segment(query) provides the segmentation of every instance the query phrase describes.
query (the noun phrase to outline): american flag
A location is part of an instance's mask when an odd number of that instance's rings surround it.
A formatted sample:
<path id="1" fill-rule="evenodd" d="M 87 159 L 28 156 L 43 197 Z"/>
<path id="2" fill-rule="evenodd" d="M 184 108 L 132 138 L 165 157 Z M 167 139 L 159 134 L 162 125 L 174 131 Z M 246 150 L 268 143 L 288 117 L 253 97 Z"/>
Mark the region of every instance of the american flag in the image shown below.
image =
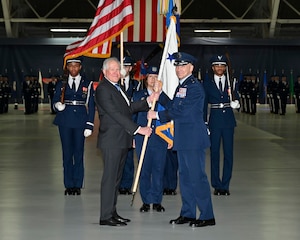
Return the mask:
<path id="1" fill-rule="evenodd" d="M 134 0 L 133 3 L 134 21 L 134 25 L 130 27 L 124 31 L 124 42 L 163 42 L 164 40 L 166 30 L 165 27 L 165 20 L 162 14 L 158 14 L 158 6 L 159 0 L 151 0 L 153 1 L 145 0 Z M 119 39 L 117 36 L 116 40 L 118 43 Z"/>
<path id="2" fill-rule="evenodd" d="M 68 58 L 74 58 L 81 56 L 86 56 L 103 58 L 110 56 L 111 51 L 112 39 L 119 35 L 125 29 L 133 24 L 133 12 L 132 7 L 131 0 L 100 0 L 97 8 L 95 16 L 91 25 L 85 38 L 79 41 L 73 43 L 66 47 L 66 51 L 64 57 L 64 66 Z"/>

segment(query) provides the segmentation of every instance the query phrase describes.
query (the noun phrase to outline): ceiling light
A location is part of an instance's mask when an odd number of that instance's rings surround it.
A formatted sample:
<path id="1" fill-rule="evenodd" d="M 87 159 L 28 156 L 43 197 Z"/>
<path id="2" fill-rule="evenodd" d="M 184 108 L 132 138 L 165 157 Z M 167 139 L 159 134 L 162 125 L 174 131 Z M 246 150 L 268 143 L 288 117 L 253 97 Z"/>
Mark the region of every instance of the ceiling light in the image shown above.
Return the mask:
<path id="1" fill-rule="evenodd" d="M 87 32 L 87 29 L 67 29 L 55 28 L 57 29 L 54 28 L 49 30 L 52 32 Z"/>
<path id="2" fill-rule="evenodd" d="M 197 33 L 229 33 L 232 31 L 229 29 L 218 30 L 210 29 L 202 29 L 204 30 L 199 29 L 195 29 L 194 32 Z"/>

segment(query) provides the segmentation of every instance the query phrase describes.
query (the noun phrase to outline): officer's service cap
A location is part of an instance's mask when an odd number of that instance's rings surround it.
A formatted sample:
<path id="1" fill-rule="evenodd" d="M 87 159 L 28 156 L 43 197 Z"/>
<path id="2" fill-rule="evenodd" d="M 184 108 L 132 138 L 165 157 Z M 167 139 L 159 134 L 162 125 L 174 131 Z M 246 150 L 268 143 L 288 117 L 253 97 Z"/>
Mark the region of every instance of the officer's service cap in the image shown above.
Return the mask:
<path id="1" fill-rule="evenodd" d="M 149 66 L 147 69 L 147 74 L 158 74 L 158 68 L 155 66 Z"/>
<path id="2" fill-rule="evenodd" d="M 83 59 L 81 58 L 83 57 L 78 57 L 76 58 L 72 58 L 67 60 L 66 62 L 67 64 L 70 63 L 75 62 L 76 63 L 80 63 L 81 64 Z"/>
<path id="3" fill-rule="evenodd" d="M 211 59 L 211 65 L 227 65 L 227 60 L 226 56 L 222 55 L 215 55 L 217 56 L 213 56 Z"/>
<path id="4" fill-rule="evenodd" d="M 173 57 L 175 61 L 174 64 L 175 66 L 179 66 L 186 65 L 190 63 L 194 65 L 197 61 L 197 59 L 193 56 L 187 53 L 181 52 L 177 52 L 173 54 L 172 53 L 172 58 Z"/>
<path id="5" fill-rule="evenodd" d="M 126 66 L 133 66 L 134 64 L 134 62 L 132 58 L 128 56 L 125 56 L 123 59 L 123 65 Z"/>

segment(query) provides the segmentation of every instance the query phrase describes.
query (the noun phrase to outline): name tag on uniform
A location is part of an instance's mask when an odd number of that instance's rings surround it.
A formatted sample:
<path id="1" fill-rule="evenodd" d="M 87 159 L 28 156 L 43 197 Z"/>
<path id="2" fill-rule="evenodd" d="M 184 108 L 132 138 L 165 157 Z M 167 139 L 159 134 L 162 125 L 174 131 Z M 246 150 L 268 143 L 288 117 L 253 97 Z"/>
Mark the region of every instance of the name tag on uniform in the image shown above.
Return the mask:
<path id="1" fill-rule="evenodd" d="M 187 88 L 179 88 L 178 92 L 176 93 L 176 97 L 183 98 L 187 97 L 186 96 Z"/>

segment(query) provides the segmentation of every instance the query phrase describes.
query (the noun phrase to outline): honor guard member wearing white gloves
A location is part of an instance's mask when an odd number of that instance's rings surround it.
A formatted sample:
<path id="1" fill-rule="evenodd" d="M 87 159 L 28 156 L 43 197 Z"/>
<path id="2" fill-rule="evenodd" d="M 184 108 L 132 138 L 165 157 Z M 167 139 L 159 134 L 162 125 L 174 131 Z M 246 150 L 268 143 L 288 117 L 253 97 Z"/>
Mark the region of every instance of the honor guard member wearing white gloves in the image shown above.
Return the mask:
<path id="1" fill-rule="evenodd" d="M 176 72 L 178 79 L 170 79 L 170 81 L 179 81 L 179 85 L 176 89 L 173 100 L 170 100 L 163 91 L 157 101 L 167 109 L 159 112 L 149 110 L 148 117 L 153 119 L 157 118 L 162 122 L 174 121 L 174 129 L 173 150 L 177 151 L 178 162 L 179 166 L 179 180 L 182 202 L 181 212 L 179 217 L 170 221 L 170 224 L 183 224 L 188 223 L 192 227 L 202 227 L 215 225 L 215 221 L 212 204 L 211 197 L 210 187 L 205 170 L 205 151 L 210 145 L 209 137 L 207 128 L 203 120 L 203 110 L 205 94 L 203 87 L 199 80 L 195 78 L 192 74 L 196 60 L 194 57 L 186 53 L 180 52 L 172 54 L 175 60 Z M 196 221 L 196 211 L 198 207 L 200 214 L 199 218 Z"/>
<path id="2" fill-rule="evenodd" d="M 137 91 L 138 91 L 140 86 L 140 82 L 131 78 L 130 74 L 131 74 L 133 66 L 134 66 L 134 62 L 132 58 L 128 56 L 124 57 L 123 62 L 125 73 L 124 71 L 125 75 L 119 82 L 120 82 L 120 87 L 122 88 L 123 92 L 125 92 L 129 100 L 132 101 L 133 94 Z M 131 194 L 131 190 L 134 176 L 134 149 L 135 148 L 131 147 L 128 152 L 123 172 L 122 179 L 120 184 L 119 193 L 122 194 Z"/>
<path id="3" fill-rule="evenodd" d="M 65 195 L 80 195 L 84 177 L 84 148 L 85 138 L 91 135 L 93 130 L 94 124 L 95 107 L 94 98 L 94 90 L 92 81 L 86 80 L 80 74 L 81 66 L 81 58 L 76 58 L 67 60 L 66 66 L 69 73 L 68 77 L 65 82 L 60 80 L 56 85 L 56 89 L 53 100 L 54 104 L 53 108 L 57 111 L 57 113 L 53 123 L 58 126 L 62 145 L 64 178 L 65 191 Z"/>
<path id="4" fill-rule="evenodd" d="M 208 124 L 210 132 L 211 146 L 210 150 L 211 162 L 211 183 L 214 190 L 214 195 L 230 195 L 229 186 L 232 174 L 233 162 L 233 152 L 234 130 L 236 126 L 236 122 L 233 109 L 238 109 L 240 105 L 238 100 L 239 96 L 235 87 L 231 86 L 231 88 L 233 99 L 229 95 L 229 88 L 230 88 L 227 77 L 225 76 L 227 63 L 226 57 L 222 55 L 216 55 L 211 60 L 211 64 L 213 72 L 214 73 L 212 79 L 204 80 L 204 88 L 206 94 L 204 112 L 204 119 Z M 222 174 L 222 178 L 220 178 L 220 153 L 221 141 L 223 146 L 224 158 L 223 169 Z M 211 104 L 209 119 L 207 122 L 208 114 L 208 104 Z"/>

